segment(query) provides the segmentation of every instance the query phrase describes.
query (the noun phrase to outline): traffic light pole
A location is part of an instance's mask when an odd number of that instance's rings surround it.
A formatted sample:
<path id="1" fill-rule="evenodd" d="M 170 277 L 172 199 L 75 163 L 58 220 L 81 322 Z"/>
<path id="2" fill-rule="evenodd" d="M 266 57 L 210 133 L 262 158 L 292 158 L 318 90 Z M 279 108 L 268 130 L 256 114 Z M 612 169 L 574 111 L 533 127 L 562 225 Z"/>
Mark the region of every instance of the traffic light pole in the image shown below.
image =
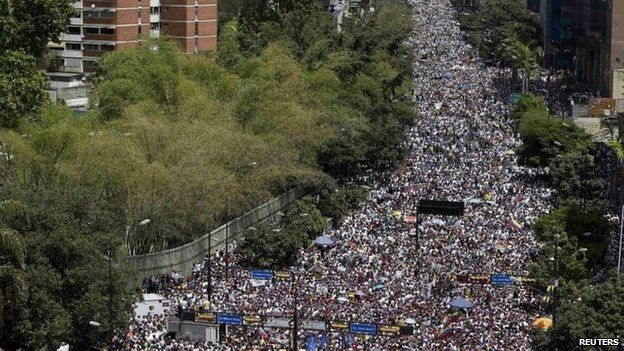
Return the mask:
<path id="1" fill-rule="evenodd" d="M 294 296 L 293 317 L 293 325 L 292 348 L 293 351 L 299 351 L 298 344 L 298 286 L 296 282 L 295 274 L 293 271 L 292 276 L 292 287 Z"/>

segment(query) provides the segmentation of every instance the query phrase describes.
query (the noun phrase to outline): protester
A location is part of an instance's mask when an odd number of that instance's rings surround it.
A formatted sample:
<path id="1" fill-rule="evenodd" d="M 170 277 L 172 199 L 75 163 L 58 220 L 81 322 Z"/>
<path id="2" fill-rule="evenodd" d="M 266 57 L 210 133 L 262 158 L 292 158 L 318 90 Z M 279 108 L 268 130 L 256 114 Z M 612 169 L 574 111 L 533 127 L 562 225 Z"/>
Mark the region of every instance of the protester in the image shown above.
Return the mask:
<path id="1" fill-rule="evenodd" d="M 507 117 L 510 72 L 482 65 L 460 31 L 456 13 L 448 0 L 412 0 L 415 27 L 410 46 L 416 56 L 414 79 L 417 88 L 413 98 L 422 117 L 407 136 L 405 142 L 410 154 L 403 167 L 395 173 L 361 178 L 370 187 L 372 200 L 348 215 L 342 224 L 324 233 L 337 243 L 322 256 L 318 250 L 301 250 L 296 268 L 300 317 L 306 319 L 403 325 L 408 319 L 415 328 L 414 336 L 393 337 L 344 335 L 340 333 L 319 334 L 317 348 L 323 350 L 530 350 L 531 323 L 536 316 L 539 300 L 530 289 L 522 285 L 505 286 L 473 285 L 457 282 L 456 275 L 471 273 L 503 273 L 526 277 L 528 264 L 537 244 L 530 226 L 541 214 L 550 211 L 551 190 L 536 179 L 539 171 L 518 166 L 513 151 L 521 144 Z M 213 259 L 211 311 L 292 316 L 294 297 L 291 280 L 276 280 L 263 285 L 249 280 L 249 273 L 238 266 L 240 257 L 233 255 L 229 258 L 229 279 L 225 281 L 223 253 Z M 230 327 L 231 336 L 219 345 L 210 345 L 200 342 L 149 340 L 149 335 L 165 329 L 165 317 L 153 316 L 135 321 L 123 343 L 126 350 L 286 350 L 289 343 L 289 330 Z M 205 260 L 191 277 L 184 278 L 177 272 L 170 276 L 150 278 L 147 283 L 148 291 L 160 291 L 173 302 L 174 310 L 200 310 L 208 298 L 207 265 Z M 464 217 L 422 216 L 419 225 L 404 220 L 416 213 L 417 202 L 422 199 L 466 201 Z M 448 302 L 459 297 L 468 299 L 475 305 L 469 310 L 451 309 Z M 303 349 L 310 331 L 300 330 L 299 342 Z"/>

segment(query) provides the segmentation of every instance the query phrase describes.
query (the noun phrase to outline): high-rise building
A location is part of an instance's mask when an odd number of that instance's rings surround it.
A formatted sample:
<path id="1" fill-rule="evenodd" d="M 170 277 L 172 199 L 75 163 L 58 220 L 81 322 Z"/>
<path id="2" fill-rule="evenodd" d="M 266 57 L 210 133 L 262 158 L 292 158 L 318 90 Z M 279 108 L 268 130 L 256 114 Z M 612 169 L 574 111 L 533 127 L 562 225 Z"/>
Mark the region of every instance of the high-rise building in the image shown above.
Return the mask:
<path id="1" fill-rule="evenodd" d="M 71 20 L 66 32 L 60 36 L 60 45 L 51 45 L 50 50 L 60 58 L 61 72 L 88 73 L 93 72 L 95 64 L 104 53 L 134 46 L 142 40 L 162 36 L 168 37 L 179 43 L 182 50 L 187 53 L 215 50 L 217 41 L 217 0 L 78 0 L 74 4 L 78 14 Z"/>
<path id="2" fill-rule="evenodd" d="M 546 66 L 551 67 L 575 70 L 578 80 L 592 90 L 600 92 L 602 96 L 606 96 L 616 99 L 624 99 L 624 0 L 541 0 L 540 13 Z"/>

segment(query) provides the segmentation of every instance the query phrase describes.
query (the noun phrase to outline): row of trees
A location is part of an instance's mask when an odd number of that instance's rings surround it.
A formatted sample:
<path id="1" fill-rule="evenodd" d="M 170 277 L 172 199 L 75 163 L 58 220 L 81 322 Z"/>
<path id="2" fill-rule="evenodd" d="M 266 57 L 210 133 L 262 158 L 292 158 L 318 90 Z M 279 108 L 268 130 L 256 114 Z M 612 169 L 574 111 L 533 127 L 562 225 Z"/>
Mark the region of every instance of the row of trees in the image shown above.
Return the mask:
<path id="1" fill-rule="evenodd" d="M 289 188 L 328 189 L 317 202 L 303 201 L 291 209 L 279 232 L 259 230 L 249 235 L 247 265 L 276 267 L 291 264 L 298 249 L 305 246 L 326 226 L 326 217 L 337 220 L 363 196 L 356 191 L 334 190 L 334 184 L 368 168 L 380 170 L 397 166 L 404 154 L 401 143 L 404 132 L 416 116 L 411 105 L 411 56 L 403 44 L 410 33 L 410 9 L 404 0 L 379 0 L 375 12 L 346 20 L 339 33 L 330 14 L 314 2 L 289 0 L 266 2 L 235 0 L 221 20 L 219 51 L 215 54 L 184 55 L 168 41 L 149 41 L 137 48 L 104 55 L 95 76 L 91 100 L 93 107 L 86 116 L 76 117 L 67 107 L 52 105 L 45 98 L 46 77 L 36 69 L 48 40 L 54 40 L 67 25 L 74 2 L 53 0 L 0 0 L 0 119 L 3 127 L 0 134 L 0 347 L 7 349 L 56 348 L 63 341 L 80 350 L 106 339 L 111 304 L 113 326 L 120 331 L 126 328 L 136 296 L 128 283 L 135 277 L 124 258 L 128 254 L 150 252 L 184 243 Z M 101 323 L 99 329 L 88 324 L 91 320 Z"/>
<path id="2" fill-rule="evenodd" d="M 543 100 L 531 95 L 523 95 L 511 115 L 519 122 L 519 131 L 523 144 L 517 151 L 520 162 L 528 166 L 545 168 L 549 170 L 544 179 L 555 191 L 556 210 L 539 218 L 533 226 L 539 243 L 539 249 L 530 266 L 531 275 L 537 279 L 535 287 L 545 294 L 545 306 L 552 315 L 555 322 L 554 328 L 546 332 L 536 330 L 533 339 L 535 350 L 571 350 L 577 347 L 578 338 L 616 337 L 624 332 L 624 319 L 622 313 L 615 310 L 624 306 L 624 281 L 615 276 L 599 284 L 592 283 L 592 279 L 604 272 L 613 226 L 604 215 L 608 205 L 604 191 L 605 183 L 599 166 L 593 156 L 597 151 L 590 135 L 575 125 L 549 115 Z"/>
<path id="3" fill-rule="evenodd" d="M 134 296 L 127 282 L 132 275 L 118 252 L 107 253 L 109 236 L 113 241 L 112 248 L 119 247 L 119 238 L 111 235 L 122 228 L 118 221 L 119 215 L 106 200 L 108 195 L 57 171 L 41 157 L 17 159 L 17 150 L 13 148 L 9 134 L 29 136 L 33 126 L 43 126 L 56 107 L 50 106 L 45 92 L 48 82 L 46 75 L 38 70 L 38 64 L 43 60 L 47 42 L 57 40 L 74 13 L 73 0 L 0 0 L 0 126 L 3 130 L 0 139 L 2 149 L 0 170 L 0 347 L 11 350 L 16 349 L 35 350 L 43 347 L 56 348 L 64 340 L 78 349 L 87 349 L 107 332 L 89 325 L 90 320 L 98 321 L 108 327 L 107 270 L 107 254 L 115 258 L 111 279 L 115 287 L 114 297 L 111 301 L 114 311 L 113 320 L 119 327 L 127 324 Z"/>
<path id="4" fill-rule="evenodd" d="M 522 93 L 528 91 L 530 78 L 539 68 L 539 63 L 543 55 L 539 39 L 539 16 L 527 9 L 526 1 L 506 0 L 482 0 L 467 6 L 465 0 L 452 0 L 460 13 L 459 17 L 462 30 L 466 31 L 470 43 L 478 50 L 480 55 L 486 62 L 512 68 L 514 76 L 514 82 L 518 81 L 518 73 L 522 73 L 521 86 Z"/>

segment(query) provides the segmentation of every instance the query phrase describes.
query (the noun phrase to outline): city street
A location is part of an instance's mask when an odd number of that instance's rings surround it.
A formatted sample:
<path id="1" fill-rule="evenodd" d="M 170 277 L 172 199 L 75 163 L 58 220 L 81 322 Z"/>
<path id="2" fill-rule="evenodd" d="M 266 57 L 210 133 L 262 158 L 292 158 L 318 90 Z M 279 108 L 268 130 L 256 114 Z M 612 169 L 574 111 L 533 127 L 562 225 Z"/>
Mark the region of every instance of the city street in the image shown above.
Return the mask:
<path id="1" fill-rule="evenodd" d="M 349 215 L 341 225 L 324 233 L 337 243 L 322 256 L 314 249 L 302 251 L 298 268 L 299 306 L 301 318 L 386 324 L 409 324 L 415 326 L 415 335 L 398 338 L 374 336 L 344 336 L 339 332 L 320 337 L 319 350 L 528 350 L 533 319 L 539 317 L 539 298 L 527 287 L 464 284 L 456 281 L 457 275 L 480 273 L 526 276 L 529 256 L 537 247 L 530 225 L 538 216 L 549 211 L 550 190 L 534 179 L 536 171 L 518 166 L 513 153 L 519 142 L 506 116 L 510 72 L 483 66 L 463 37 L 449 0 L 411 0 L 414 7 L 414 35 L 410 45 L 416 56 L 414 75 L 416 86 L 415 101 L 421 117 L 405 141 L 411 154 L 399 172 L 375 177 L 365 177 L 360 180 L 371 187 L 372 200 Z M 212 311 L 249 314 L 292 315 L 293 293 L 289 281 L 252 285 L 247 272 L 238 268 L 235 255 L 230 260 L 230 278 L 226 282 L 222 254 L 214 270 Z M 220 346 L 207 350 L 279 350 L 289 343 L 288 331 L 250 328 L 230 328 L 234 334 Z M 207 264 L 203 264 L 201 273 L 189 284 L 167 290 L 167 296 L 174 301 L 174 311 L 180 303 L 185 310 L 204 305 L 207 298 L 206 277 Z M 422 216 L 418 230 L 404 218 L 415 215 L 417 202 L 424 199 L 466 202 L 464 217 Z M 149 335 L 164 327 L 163 319 L 137 321 L 124 343 L 132 350 L 165 350 L 164 346 L 144 346 Z M 474 305 L 470 308 L 453 308 L 448 303 L 457 298 L 467 299 Z M 304 347 L 309 333 L 300 330 L 300 347 Z"/>

